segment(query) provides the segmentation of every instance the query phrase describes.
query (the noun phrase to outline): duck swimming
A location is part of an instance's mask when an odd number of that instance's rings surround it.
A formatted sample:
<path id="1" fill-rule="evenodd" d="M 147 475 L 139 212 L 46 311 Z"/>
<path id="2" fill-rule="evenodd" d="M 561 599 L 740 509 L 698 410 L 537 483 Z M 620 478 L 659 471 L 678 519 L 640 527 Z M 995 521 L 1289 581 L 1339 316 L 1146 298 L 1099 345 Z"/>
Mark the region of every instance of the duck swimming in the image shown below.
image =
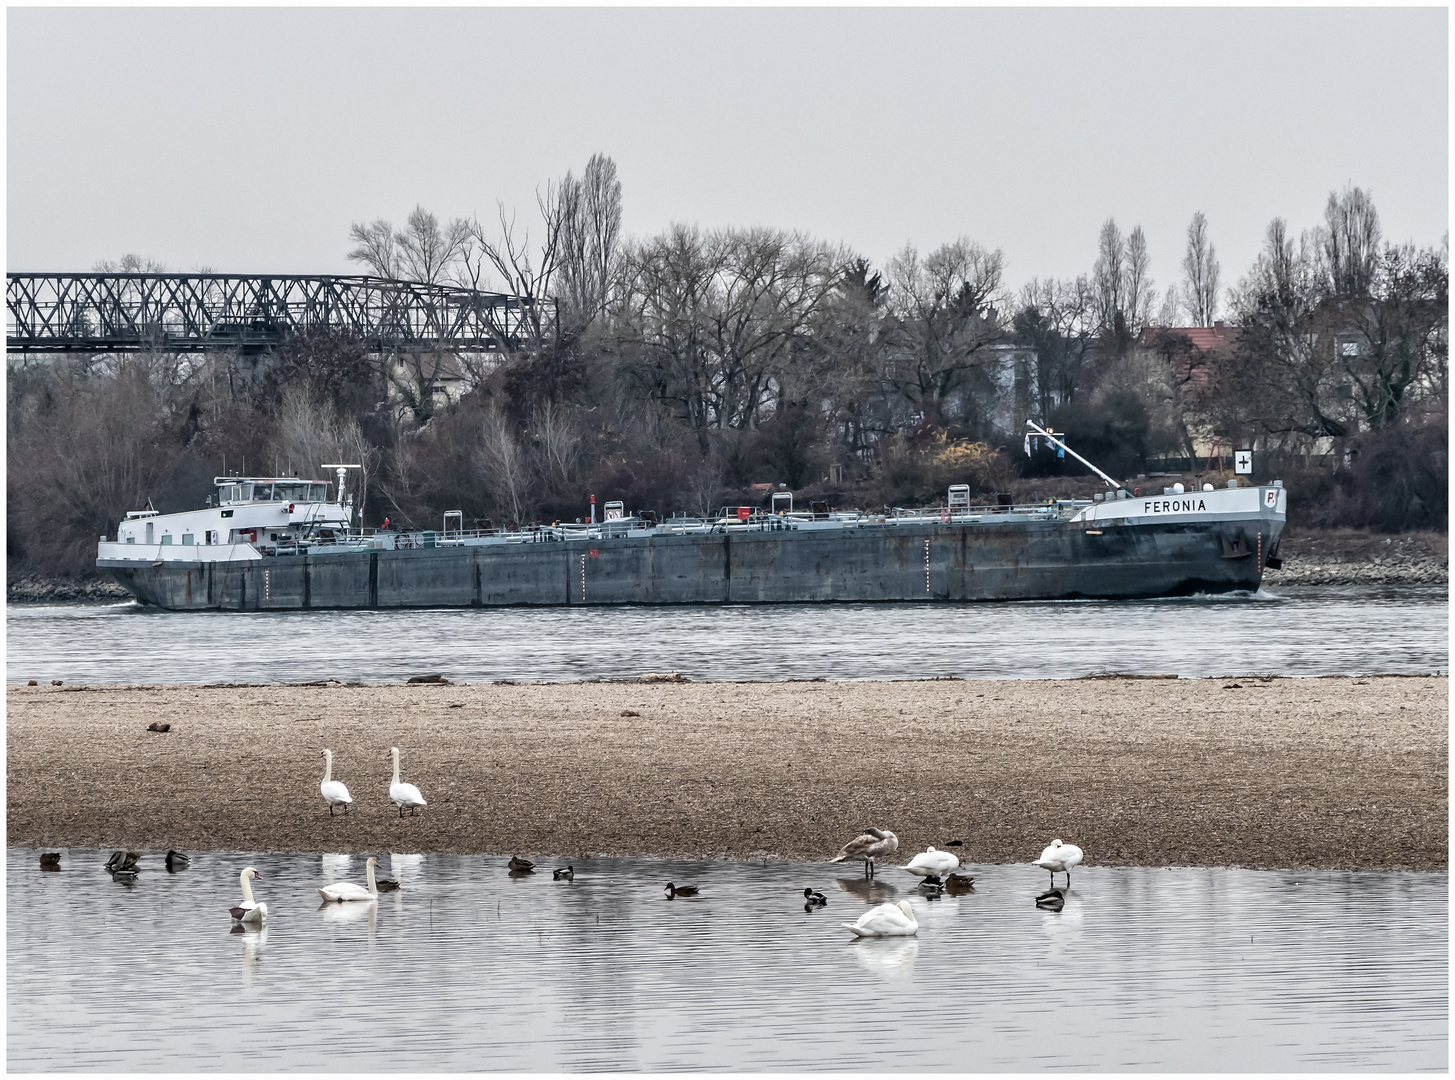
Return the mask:
<path id="1" fill-rule="evenodd" d="M 665 887 L 669 899 L 674 899 L 679 896 L 688 897 L 699 895 L 700 887 L 694 885 L 676 886 L 669 881 Z"/>
<path id="2" fill-rule="evenodd" d="M 574 869 L 572 865 L 565 868 L 558 868 L 553 871 L 553 880 L 564 880 L 569 881 L 574 879 Z"/>

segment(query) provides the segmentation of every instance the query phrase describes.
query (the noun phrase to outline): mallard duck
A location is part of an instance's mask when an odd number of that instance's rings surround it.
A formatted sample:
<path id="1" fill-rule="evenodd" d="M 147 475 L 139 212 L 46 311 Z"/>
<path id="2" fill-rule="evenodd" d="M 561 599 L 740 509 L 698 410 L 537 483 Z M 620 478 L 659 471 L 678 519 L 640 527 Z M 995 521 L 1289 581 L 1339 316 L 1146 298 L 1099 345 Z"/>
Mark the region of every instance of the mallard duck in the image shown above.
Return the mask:
<path id="1" fill-rule="evenodd" d="M 385 879 L 376 882 L 377 891 L 380 893 L 398 891 L 401 887 L 399 882 L 395 880 Z"/>
<path id="2" fill-rule="evenodd" d="M 665 887 L 669 899 L 674 899 L 679 896 L 688 897 L 699 895 L 700 889 L 698 886 L 690 885 L 678 887 L 669 881 Z"/>
<path id="3" fill-rule="evenodd" d="M 827 905 L 827 898 L 821 893 L 816 891 L 811 888 L 804 888 L 803 893 L 808 907 L 823 906 Z"/>
<path id="4" fill-rule="evenodd" d="M 1081 863 L 1084 855 L 1083 850 L 1074 845 L 1065 844 L 1060 838 L 1053 840 L 1052 844 L 1044 849 L 1039 859 L 1032 864 L 1048 870 L 1051 875 L 1051 884 L 1053 888 L 1055 873 L 1066 872 L 1068 890 L 1070 883 L 1070 868 Z"/>
<path id="5" fill-rule="evenodd" d="M 518 873 L 528 873 L 533 872 L 535 864 L 531 861 L 512 856 L 507 865 L 510 871 Z"/>
<path id="6" fill-rule="evenodd" d="M 167 869 L 174 872 L 180 870 L 186 869 L 190 864 L 190 858 L 186 854 L 173 850 L 168 850 L 164 861 Z"/>
<path id="7" fill-rule="evenodd" d="M 1054 888 L 1035 898 L 1036 907 L 1044 909 L 1058 911 L 1064 907 L 1065 901 L 1065 890 Z"/>
<path id="8" fill-rule="evenodd" d="M 973 890 L 974 876 L 952 873 L 947 876 L 944 881 L 944 887 L 947 892 L 954 894 Z"/>
<path id="9" fill-rule="evenodd" d="M 40 856 L 40 866 L 43 868 L 53 869 L 59 867 L 60 860 L 61 856 L 59 852 L 54 852 L 50 853 L 42 853 Z"/>
<path id="10" fill-rule="evenodd" d="M 121 872 L 134 872 L 137 868 L 137 863 L 141 856 L 136 852 L 114 851 L 105 866 L 106 870 L 114 875 Z"/>
<path id="11" fill-rule="evenodd" d="M 863 859 L 865 863 L 865 875 L 872 878 L 874 874 L 874 858 L 891 854 L 897 850 L 898 844 L 897 836 L 892 831 L 869 828 L 847 843 L 830 862 L 840 862 L 853 859 Z"/>
<path id="12" fill-rule="evenodd" d="M 574 869 L 572 865 L 565 868 L 558 868 L 553 871 L 553 880 L 564 880 L 571 881 L 574 877 Z"/>

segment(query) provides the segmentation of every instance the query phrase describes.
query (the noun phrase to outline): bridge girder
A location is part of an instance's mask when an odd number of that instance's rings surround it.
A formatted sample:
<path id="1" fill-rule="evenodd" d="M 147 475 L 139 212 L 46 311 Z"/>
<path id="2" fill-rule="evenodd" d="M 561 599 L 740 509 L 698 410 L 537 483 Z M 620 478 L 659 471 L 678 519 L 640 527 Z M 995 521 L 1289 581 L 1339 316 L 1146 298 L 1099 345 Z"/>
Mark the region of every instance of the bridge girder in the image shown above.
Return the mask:
<path id="1" fill-rule="evenodd" d="M 374 350 L 416 347 L 455 351 L 507 351 L 533 336 L 542 321 L 541 303 L 534 299 L 449 286 L 363 276 L 130 273 L 8 273 L 7 278 L 7 352 L 122 352 L 146 349 L 192 352 L 232 349 L 259 351 L 278 345 L 291 334 L 314 330 L 342 331 Z"/>

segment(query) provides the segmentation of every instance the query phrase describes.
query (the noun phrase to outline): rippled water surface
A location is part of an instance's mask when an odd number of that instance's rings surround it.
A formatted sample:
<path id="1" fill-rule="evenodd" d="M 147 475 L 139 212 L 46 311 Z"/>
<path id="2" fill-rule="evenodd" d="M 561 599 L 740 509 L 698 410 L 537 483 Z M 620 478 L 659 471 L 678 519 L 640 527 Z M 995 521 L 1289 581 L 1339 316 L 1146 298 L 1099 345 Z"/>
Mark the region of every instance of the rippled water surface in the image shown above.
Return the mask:
<path id="1" fill-rule="evenodd" d="M 1448 592 L 1442 588 L 1302 588 L 1246 595 L 1138 601 L 1027 602 L 967 605 L 822 605 L 574 608 L 247 613 L 168 613 L 130 604 L 8 607 L 8 679 L 127 683 L 297 682 L 329 678 L 377 683 L 435 671 L 456 681 L 618 678 L 668 670 L 707 680 L 918 678 L 955 675 L 968 678 L 1075 677 L 1106 670 L 1189 676 L 1256 674 L 1304 675 L 1445 672 L 1448 668 Z"/>
<path id="2" fill-rule="evenodd" d="M 60 872 L 41 872 L 36 851 L 8 851 L 8 1059 L 11 1070 L 275 1071 L 926 1070 L 1446 1070 L 1448 1062 L 1447 879 L 1444 875 L 1119 868 L 1078 868 L 1064 911 L 1040 911 L 1032 902 L 1048 878 L 1032 866 L 974 866 L 975 893 L 924 901 L 903 871 L 884 866 L 873 898 L 858 872 L 831 865 L 576 859 L 576 880 L 509 876 L 500 858 L 384 855 L 380 869 L 404 886 L 373 903 L 320 906 L 313 887 L 332 879 L 363 881 L 363 857 L 197 853 L 189 870 L 169 875 L 152 852 L 134 884 L 115 883 L 101 868 L 107 852 L 67 851 Z M 922 923 L 917 938 L 854 942 L 843 928 L 872 902 L 908 895 Z M 250 863 L 263 873 L 256 895 L 270 908 L 266 930 L 231 933 L 227 908 L 239 900 L 238 870 Z M 665 880 L 700 885 L 700 897 L 667 901 Z M 805 884 L 829 894 L 827 909 L 803 911 Z"/>

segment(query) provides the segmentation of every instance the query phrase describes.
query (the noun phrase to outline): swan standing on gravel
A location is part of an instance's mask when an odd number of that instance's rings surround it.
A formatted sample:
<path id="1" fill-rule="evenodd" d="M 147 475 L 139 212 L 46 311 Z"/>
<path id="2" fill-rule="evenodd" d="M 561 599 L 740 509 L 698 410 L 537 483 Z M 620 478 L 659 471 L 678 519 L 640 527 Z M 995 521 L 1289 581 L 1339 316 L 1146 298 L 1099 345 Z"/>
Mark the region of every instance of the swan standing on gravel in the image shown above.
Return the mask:
<path id="1" fill-rule="evenodd" d="M 904 937 L 917 935 L 918 925 L 915 915 L 907 900 L 896 903 L 885 903 L 866 912 L 854 923 L 843 923 L 856 937 Z"/>
<path id="2" fill-rule="evenodd" d="M 230 909 L 230 914 L 235 922 L 254 925 L 265 924 L 267 911 L 266 904 L 255 902 L 250 885 L 250 879 L 255 878 L 261 879 L 261 875 L 252 867 L 246 867 L 240 874 L 242 901 L 240 905 Z"/>
<path id="3" fill-rule="evenodd" d="M 425 807 L 427 803 L 416 785 L 401 783 L 400 776 L 399 749 L 393 746 L 390 751 L 393 764 L 393 774 L 389 789 L 389 796 L 399 809 L 399 815 L 402 819 L 404 807 L 409 807 L 413 816 L 417 807 Z"/>
<path id="4" fill-rule="evenodd" d="M 326 901 L 344 902 L 349 901 L 372 901 L 378 898 L 378 889 L 375 877 L 375 868 L 377 864 L 377 858 L 371 856 L 366 863 L 367 888 L 348 882 L 335 883 L 316 889 L 320 896 Z"/>
<path id="5" fill-rule="evenodd" d="M 347 788 L 342 782 L 332 780 L 331 776 L 332 760 L 332 750 L 325 748 L 322 752 L 325 762 L 325 773 L 320 786 L 320 792 L 324 800 L 328 803 L 330 815 L 332 817 L 335 804 L 342 804 L 346 815 L 349 807 L 353 800 Z"/>
<path id="6" fill-rule="evenodd" d="M 1054 877 L 1057 872 L 1064 872 L 1067 876 L 1067 888 L 1070 888 L 1070 868 L 1081 863 L 1083 859 L 1083 851 L 1078 846 L 1063 843 L 1058 837 L 1049 846 L 1044 849 L 1039 859 L 1032 864 L 1048 870 L 1051 875 L 1051 884 L 1054 889 Z"/>
<path id="7" fill-rule="evenodd" d="M 930 882 L 938 884 L 942 878 L 959 868 L 959 859 L 949 852 L 939 851 L 931 845 L 925 852 L 915 856 L 903 869 Z"/>
<path id="8" fill-rule="evenodd" d="M 853 859 L 861 859 L 865 860 L 865 875 L 872 878 L 874 874 L 874 858 L 891 854 L 898 849 L 898 840 L 896 834 L 891 831 L 868 827 L 863 833 L 846 844 L 831 862 L 840 862 Z"/>

